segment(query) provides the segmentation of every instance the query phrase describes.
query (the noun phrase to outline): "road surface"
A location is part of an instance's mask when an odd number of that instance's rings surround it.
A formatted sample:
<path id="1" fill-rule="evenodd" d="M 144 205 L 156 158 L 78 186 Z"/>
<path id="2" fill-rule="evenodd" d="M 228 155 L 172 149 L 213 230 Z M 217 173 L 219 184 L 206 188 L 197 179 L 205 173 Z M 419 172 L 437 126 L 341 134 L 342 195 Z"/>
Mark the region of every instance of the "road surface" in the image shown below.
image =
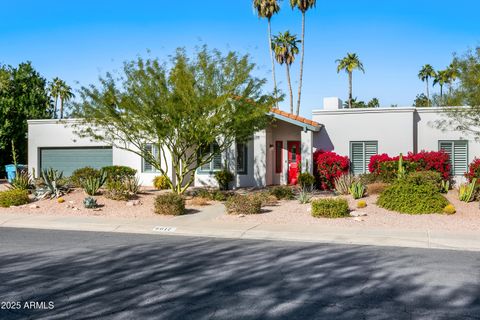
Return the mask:
<path id="1" fill-rule="evenodd" d="M 237 240 L 128 234 L 0 228 L 0 319 L 446 319 L 480 319 L 480 253 L 456 251 L 384 247 L 317 244 L 311 243 Z"/>

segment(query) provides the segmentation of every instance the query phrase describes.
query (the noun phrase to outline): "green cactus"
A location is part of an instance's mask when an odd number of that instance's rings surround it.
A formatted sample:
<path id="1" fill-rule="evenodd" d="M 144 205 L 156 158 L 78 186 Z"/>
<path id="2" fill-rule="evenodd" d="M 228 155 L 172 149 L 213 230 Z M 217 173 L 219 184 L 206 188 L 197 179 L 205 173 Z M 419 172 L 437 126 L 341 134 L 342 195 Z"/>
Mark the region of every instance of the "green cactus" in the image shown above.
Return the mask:
<path id="1" fill-rule="evenodd" d="M 50 168 L 51 169 L 46 169 L 41 172 L 42 183 L 41 187 L 37 188 L 35 194 L 36 199 L 50 198 L 50 199 L 62 197 L 61 196 L 68 192 L 68 186 L 64 186 L 62 182 L 63 172 L 59 172 Z"/>
<path id="2" fill-rule="evenodd" d="M 401 152 L 398 160 L 398 164 L 397 179 L 400 180 L 405 178 L 405 174 L 406 174 L 404 165 L 403 164 L 403 156 Z"/>
<path id="3" fill-rule="evenodd" d="M 363 197 L 365 194 L 366 188 L 364 184 L 360 182 L 355 182 L 350 186 L 349 190 L 354 199 L 358 199 Z"/>
<path id="4" fill-rule="evenodd" d="M 450 181 L 446 180 L 443 180 L 441 183 L 441 193 L 448 193 L 448 192 L 450 188 Z"/>
<path id="5" fill-rule="evenodd" d="M 477 178 L 475 178 L 469 183 L 460 185 L 459 190 L 459 200 L 464 202 L 468 202 L 472 201 L 473 196 L 475 189 Z"/>
<path id="6" fill-rule="evenodd" d="M 82 187 L 87 194 L 91 196 L 94 196 L 98 191 L 105 183 L 107 179 L 107 173 L 103 170 L 101 170 L 99 175 L 91 176 L 88 177 L 82 181 Z"/>

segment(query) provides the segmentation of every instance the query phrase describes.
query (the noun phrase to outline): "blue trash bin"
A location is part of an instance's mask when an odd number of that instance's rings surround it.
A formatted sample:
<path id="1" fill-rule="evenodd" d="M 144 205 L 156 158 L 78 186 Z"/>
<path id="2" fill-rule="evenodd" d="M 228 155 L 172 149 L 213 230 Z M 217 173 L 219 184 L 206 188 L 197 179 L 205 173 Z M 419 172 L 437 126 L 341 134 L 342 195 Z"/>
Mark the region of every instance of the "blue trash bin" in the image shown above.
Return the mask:
<path id="1" fill-rule="evenodd" d="M 16 175 L 16 166 L 13 164 L 8 164 L 10 165 L 5 165 L 5 169 L 7 174 L 7 179 L 10 184 L 15 177 Z"/>

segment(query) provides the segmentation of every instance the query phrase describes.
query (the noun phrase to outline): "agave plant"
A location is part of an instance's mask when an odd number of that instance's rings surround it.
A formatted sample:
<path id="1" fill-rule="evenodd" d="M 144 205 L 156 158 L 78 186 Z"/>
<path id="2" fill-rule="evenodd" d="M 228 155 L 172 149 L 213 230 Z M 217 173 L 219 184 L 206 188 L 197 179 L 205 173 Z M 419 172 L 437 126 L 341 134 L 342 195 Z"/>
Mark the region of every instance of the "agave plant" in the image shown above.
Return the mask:
<path id="1" fill-rule="evenodd" d="M 354 175 L 350 174 L 345 174 L 341 176 L 336 178 L 335 178 L 334 182 L 335 186 L 335 190 L 339 193 L 343 195 L 346 195 L 350 193 L 350 188 L 353 183 L 357 181 L 357 179 Z"/>
<path id="2" fill-rule="evenodd" d="M 62 180 L 63 176 L 63 172 L 59 172 L 56 170 L 51 169 L 47 169 L 42 171 L 41 175 L 42 181 L 42 186 L 38 187 L 35 192 L 35 197 L 37 200 L 47 198 L 53 199 L 54 198 L 58 198 L 68 192 L 68 186 L 64 185 Z"/>
<path id="3" fill-rule="evenodd" d="M 8 187 L 11 189 L 20 190 L 27 190 L 32 189 L 33 184 L 32 183 L 32 179 L 30 174 L 26 171 L 21 171 L 17 173 L 17 174 L 10 184 L 12 186 Z"/>
<path id="4" fill-rule="evenodd" d="M 350 186 L 349 190 L 354 199 L 358 199 L 362 198 L 365 194 L 366 188 L 364 184 L 360 182 L 355 182 Z"/>
<path id="5" fill-rule="evenodd" d="M 310 203 L 310 202 L 312 198 L 311 192 L 310 192 L 305 188 L 301 188 L 297 199 L 298 199 L 301 204 L 305 204 Z"/>
<path id="6" fill-rule="evenodd" d="M 105 183 L 107 179 L 107 175 L 106 171 L 102 170 L 101 170 L 99 175 L 91 176 L 88 177 L 82 180 L 81 185 L 82 183 L 82 187 L 87 194 L 91 196 L 94 196 L 98 191 Z"/>
<path id="7" fill-rule="evenodd" d="M 83 201 L 84 207 L 88 209 L 93 209 L 97 207 L 98 206 L 97 201 L 95 198 L 91 197 L 86 197 Z"/>

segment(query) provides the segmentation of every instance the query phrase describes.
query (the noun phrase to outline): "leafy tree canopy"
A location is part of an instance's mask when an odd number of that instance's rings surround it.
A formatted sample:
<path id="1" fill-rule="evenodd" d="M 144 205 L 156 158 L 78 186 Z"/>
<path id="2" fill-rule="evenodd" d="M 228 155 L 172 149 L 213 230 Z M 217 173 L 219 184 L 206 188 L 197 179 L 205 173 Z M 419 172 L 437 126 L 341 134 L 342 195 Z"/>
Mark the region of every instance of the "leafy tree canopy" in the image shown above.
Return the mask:
<path id="1" fill-rule="evenodd" d="M 84 120 L 77 127 L 77 133 L 82 136 L 87 136 L 135 153 L 142 157 L 168 179 L 168 185 L 174 192 L 183 193 L 193 181 L 195 169 L 210 162 L 215 154 L 223 152 L 236 141 L 245 141 L 251 138 L 254 132 L 266 127 L 269 121 L 267 113 L 275 101 L 272 96 L 261 92 L 266 80 L 253 77 L 251 73 L 255 66 L 247 56 L 240 56 L 232 51 L 224 55 L 218 51 L 204 47 L 197 51 L 194 57 L 190 58 L 184 49 L 178 49 L 167 65 L 156 59 L 139 59 L 124 63 L 123 72 L 117 76 L 110 74 L 101 77 L 99 86 L 82 87 L 80 91 L 80 102 L 76 106 Z M 164 151 L 159 158 L 145 147 L 145 143 L 153 143 Z M 175 182 L 168 177 L 169 169 L 174 171 Z M 217 145 L 212 153 L 206 151 L 212 143 Z M 172 159 L 167 160 L 167 154 L 172 154 Z"/>
<path id="2" fill-rule="evenodd" d="M 0 65 L 0 152 L 2 156 L 0 159 L 1 171 L 4 165 L 12 162 L 12 139 L 15 146 L 19 163 L 26 163 L 27 159 L 27 119 L 35 119 L 50 118 L 52 114 L 50 99 L 47 92 L 46 85 L 46 81 L 33 67 L 30 62 L 22 63 L 17 67 Z"/>

